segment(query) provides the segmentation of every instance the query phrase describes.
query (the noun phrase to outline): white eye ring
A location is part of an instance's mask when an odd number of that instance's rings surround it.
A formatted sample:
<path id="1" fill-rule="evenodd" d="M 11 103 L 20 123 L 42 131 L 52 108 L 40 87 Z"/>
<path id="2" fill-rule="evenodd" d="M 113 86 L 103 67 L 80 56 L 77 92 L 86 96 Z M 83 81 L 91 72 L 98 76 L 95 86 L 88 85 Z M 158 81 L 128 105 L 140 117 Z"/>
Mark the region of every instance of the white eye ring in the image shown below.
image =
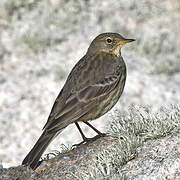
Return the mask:
<path id="1" fill-rule="evenodd" d="M 112 43 L 112 39 L 111 38 L 107 38 L 106 40 L 108 44 L 111 44 Z"/>

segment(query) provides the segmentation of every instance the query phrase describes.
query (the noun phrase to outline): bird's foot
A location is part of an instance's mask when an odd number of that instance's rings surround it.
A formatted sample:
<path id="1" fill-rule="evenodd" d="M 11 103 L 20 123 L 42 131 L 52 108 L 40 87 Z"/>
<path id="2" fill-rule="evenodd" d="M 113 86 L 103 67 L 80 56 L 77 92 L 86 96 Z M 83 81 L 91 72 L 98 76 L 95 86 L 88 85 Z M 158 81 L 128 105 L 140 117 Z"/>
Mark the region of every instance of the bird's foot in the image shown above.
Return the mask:
<path id="1" fill-rule="evenodd" d="M 78 143 L 79 144 L 74 144 L 73 147 L 77 147 L 83 144 L 86 144 L 91 143 L 101 137 L 105 137 L 107 135 L 104 133 L 99 133 L 99 134 L 91 138 L 84 137 L 82 142 Z"/>

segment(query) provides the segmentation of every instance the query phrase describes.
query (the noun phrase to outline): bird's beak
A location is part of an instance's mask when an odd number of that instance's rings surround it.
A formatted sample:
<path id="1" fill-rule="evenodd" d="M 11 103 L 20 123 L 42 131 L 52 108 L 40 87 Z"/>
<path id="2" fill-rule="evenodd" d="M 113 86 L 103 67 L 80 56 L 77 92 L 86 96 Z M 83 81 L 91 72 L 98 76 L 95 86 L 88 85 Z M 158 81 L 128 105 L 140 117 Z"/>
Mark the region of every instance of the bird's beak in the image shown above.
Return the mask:
<path id="1" fill-rule="evenodd" d="M 122 39 L 124 40 L 120 40 L 118 43 L 118 45 L 123 45 L 127 43 L 135 41 L 135 39 Z"/>

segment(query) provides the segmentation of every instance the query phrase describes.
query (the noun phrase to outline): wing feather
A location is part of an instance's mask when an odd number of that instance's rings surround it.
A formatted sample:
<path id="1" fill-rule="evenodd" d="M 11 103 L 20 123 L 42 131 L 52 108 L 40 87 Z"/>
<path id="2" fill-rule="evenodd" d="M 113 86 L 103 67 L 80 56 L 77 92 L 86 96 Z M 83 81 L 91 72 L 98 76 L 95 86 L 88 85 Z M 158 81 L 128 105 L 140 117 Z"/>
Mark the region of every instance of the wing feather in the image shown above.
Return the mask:
<path id="1" fill-rule="evenodd" d="M 46 130 L 49 131 L 53 131 L 60 130 L 57 128 L 63 128 L 70 124 L 71 123 L 77 120 L 82 116 L 87 113 L 97 105 L 102 96 L 106 96 L 114 89 L 117 84 L 119 79 L 118 76 L 109 76 L 93 85 L 90 85 L 85 88 L 84 88 L 78 92 L 76 92 L 67 99 L 65 104 L 63 108 L 59 111 L 54 118 L 55 119 L 46 125 Z"/>

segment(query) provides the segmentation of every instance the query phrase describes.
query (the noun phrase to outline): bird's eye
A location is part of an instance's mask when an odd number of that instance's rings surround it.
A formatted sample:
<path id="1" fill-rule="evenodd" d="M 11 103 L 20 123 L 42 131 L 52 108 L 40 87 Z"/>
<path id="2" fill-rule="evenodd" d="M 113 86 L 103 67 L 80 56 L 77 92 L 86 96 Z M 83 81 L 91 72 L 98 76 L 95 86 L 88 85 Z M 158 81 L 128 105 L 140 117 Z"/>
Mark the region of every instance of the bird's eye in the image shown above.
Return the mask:
<path id="1" fill-rule="evenodd" d="M 112 43 L 112 39 L 111 38 L 107 38 L 106 40 L 108 44 L 111 44 Z"/>

